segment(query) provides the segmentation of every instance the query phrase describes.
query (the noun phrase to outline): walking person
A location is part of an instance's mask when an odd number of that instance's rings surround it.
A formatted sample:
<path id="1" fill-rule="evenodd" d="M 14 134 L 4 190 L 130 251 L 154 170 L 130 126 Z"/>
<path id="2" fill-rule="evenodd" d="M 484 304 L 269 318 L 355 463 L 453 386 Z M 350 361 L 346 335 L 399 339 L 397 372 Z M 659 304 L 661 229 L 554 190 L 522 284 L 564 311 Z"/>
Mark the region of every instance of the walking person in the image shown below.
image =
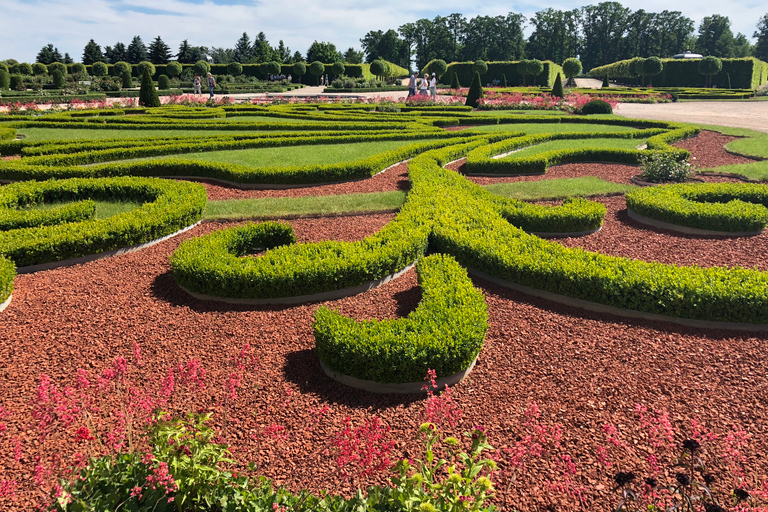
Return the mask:
<path id="1" fill-rule="evenodd" d="M 408 83 L 408 97 L 415 96 L 416 94 L 416 88 L 418 76 L 418 72 L 414 72 L 411 76 Z"/>
<path id="2" fill-rule="evenodd" d="M 198 95 L 202 94 L 201 93 L 201 83 L 202 83 L 201 79 L 198 75 L 194 75 L 193 82 L 193 94 Z"/>
<path id="3" fill-rule="evenodd" d="M 214 98 L 214 88 L 216 87 L 216 83 L 215 79 L 211 73 L 209 72 L 207 76 L 207 83 L 210 94 L 210 99 Z"/>
<path id="4" fill-rule="evenodd" d="M 432 73 L 431 79 L 429 83 L 429 87 L 430 95 L 433 100 L 436 100 L 436 87 L 437 81 L 436 74 Z"/>
<path id="5" fill-rule="evenodd" d="M 426 73 L 423 79 L 422 77 L 422 79 L 420 85 L 419 95 L 422 96 L 426 96 L 428 89 L 429 77 Z"/>

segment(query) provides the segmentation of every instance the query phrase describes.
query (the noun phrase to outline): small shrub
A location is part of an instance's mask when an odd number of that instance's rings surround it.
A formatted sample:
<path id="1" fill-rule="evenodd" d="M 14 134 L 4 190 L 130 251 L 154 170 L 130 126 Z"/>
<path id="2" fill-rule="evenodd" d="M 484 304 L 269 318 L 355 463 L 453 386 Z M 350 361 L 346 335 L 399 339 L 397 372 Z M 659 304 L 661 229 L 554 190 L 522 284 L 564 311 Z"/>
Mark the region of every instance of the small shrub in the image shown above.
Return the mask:
<path id="1" fill-rule="evenodd" d="M 122 87 L 125 89 L 134 87 L 133 86 L 133 82 L 130 70 L 124 70 L 121 76 L 122 83 Z"/>
<path id="2" fill-rule="evenodd" d="M 378 59 L 371 63 L 370 68 L 370 72 L 377 77 L 381 78 L 387 75 L 389 67 L 385 61 Z"/>
<path id="3" fill-rule="evenodd" d="M 724 82 L 722 86 L 722 88 L 727 89 L 732 89 L 730 75 L 729 73 L 726 73 Z"/>
<path id="4" fill-rule="evenodd" d="M 0 69 L 0 90 L 4 90 L 9 88 L 10 86 L 10 75 L 7 70 L 4 69 Z"/>
<path id="5" fill-rule="evenodd" d="M 560 73 L 558 73 L 555 80 L 554 85 L 551 92 L 552 96 L 560 98 L 564 98 L 564 92 Z"/>
<path id="6" fill-rule="evenodd" d="M 155 65 L 148 61 L 143 61 L 138 64 L 137 68 L 139 76 L 143 76 L 145 68 L 148 69 L 150 78 L 155 75 L 156 71 Z"/>
<path id="7" fill-rule="evenodd" d="M 106 76 L 109 71 L 106 64 L 102 62 L 94 62 L 91 68 L 91 73 L 93 73 L 93 76 L 97 76 L 99 77 Z"/>
<path id="8" fill-rule="evenodd" d="M 65 81 L 64 77 L 61 72 L 57 69 L 58 70 L 53 71 L 52 78 L 53 84 L 55 88 L 60 89 L 64 86 Z"/>
<path id="9" fill-rule="evenodd" d="M 483 90 L 481 85 L 480 74 L 477 72 L 475 72 L 473 79 L 468 92 L 466 101 L 465 105 L 470 106 L 476 108 L 478 104 L 478 100 L 483 97 Z"/>
<path id="10" fill-rule="evenodd" d="M 488 69 L 488 65 L 485 61 L 481 60 L 476 60 L 473 64 L 472 68 L 473 72 L 477 73 L 480 75 L 484 75 L 487 73 Z"/>
<path id="11" fill-rule="evenodd" d="M 166 69 L 167 74 L 170 78 L 174 78 L 179 76 L 183 70 L 183 69 L 180 63 L 176 61 L 172 61 L 167 64 Z"/>
<path id="12" fill-rule="evenodd" d="M 309 73 L 318 77 L 319 77 L 325 72 L 325 68 L 324 64 L 318 61 L 315 61 L 310 64 L 309 69 Z"/>
<path id="13" fill-rule="evenodd" d="M 66 76 L 68 72 L 67 66 L 62 63 L 58 62 L 55 62 L 48 65 L 48 71 L 52 76 L 53 72 L 57 70 L 61 72 L 62 76 Z"/>
<path id="14" fill-rule="evenodd" d="M 127 62 L 123 61 L 118 61 L 120 62 L 115 63 L 113 67 L 113 74 L 116 76 L 122 77 L 126 70 L 130 74 L 132 71 L 132 65 Z"/>
<path id="15" fill-rule="evenodd" d="M 588 102 L 582 107 L 580 113 L 584 115 L 599 114 L 612 114 L 613 112 L 611 105 L 605 101 L 600 99 L 596 99 Z"/>
<path id="16" fill-rule="evenodd" d="M 641 167 L 643 172 L 639 176 L 642 180 L 653 183 L 676 182 L 684 182 L 691 178 L 693 174 L 693 167 L 686 161 L 682 161 L 677 158 L 675 154 L 668 152 L 653 151 L 645 155 L 640 156 Z"/>
<path id="17" fill-rule="evenodd" d="M 206 76 L 210 69 L 210 64 L 203 60 L 198 60 L 193 67 L 193 73 L 200 76 Z"/>
<path id="18" fill-rule="evenodd" d="M 461 87 L 457 73 L 453 73 L 451 84 L 451 89 L 459 90 Z"/>
<path id="19" fill-rule="evenodd" d="M 32 67 L 30 64 L 26 63 L 19 63 L 17 66 L 17 73 L 23 75 L 32 75 Z"/>
<path id="20" fill-rule="evenodd" d="M 502 74 L 501 86 L 506 88 L 507 86 L 507 82 L 506 75 L 504 74 Z"/>
<path id="21" fill-rule="evenodd" d="M 170 79 L 167 75 L 161 74 L 158 78 L 158 89 L 163 90 L 169 90 L 170 88 Z"/>
<path id="22" fill-rule="evenodd" d="M 32 72 L 34 76 L 44 76 L 48 74 L 48 69 L 46 65 L 38 62 L 39 63 L 34 63 L 32 66 Z"/>
<path id="23" fill-rule="evenodd" d="M 345 74 L 346 68 L 343 62 L 339 61 L 333 64 L 331 69 L 333 74 L 336 76 L 340 76 Z"/>
<path id="24" fill-rule="evenodd" d="M 24 85 L 22 76 L 18 74 L 14 74 L 10 76 L 10 90 L 26 90 Z"/>
<path id="25" fill-rule="evenodd" d="M 301 82 L 301 78 L 305 73 L 306 75 L 307 67 L 305 62 L 296 62 L 295 64 L 294 62 L 292 69 L 294 74 L 299 77 L 299 82 Z"/>
<path id="26" fill-rule="evenodd" d="M 76 76 L 83 77 L 87 76 L 87 69 L 85 65 L 81 63 L 76 63 L 72 65 L 71 70 L 71 74 Z"/>
<path id="27" fill-rule="evenodd" d="M 243 71 L 243 68 L 241 63 L 237 62 L 232 62 L 227 65 L 227 71 L 230 75 L 237 76 L 242 75 Z"/>
<path id="28" fill-rule="evenodd" d="M 435 73 L 438 78 L 442 77 L 446 73 L 447 69 L 447 63 L 441 59 L 437 59 L 433 61 L 432 60 L 431 71 Z"/>
<path id="29" fill-rule="evenodd" d="M 699 73 L 703 75 L 707 76 L 707 87 L 711 87 L 712 76 L 718 74 L 722 69 L 722 62 L 719 58 L 712 56 L 708 56 L 703 58 L 699 61 L 698 68 Z"/>
<path id="30" fill-rule="evenodd" d="M 150 69 L 147 65 L 143 69 L 139 100 L 139 105 L 146 107 L 159 107 L 160 103 L 158 95 L 151 77 Z"/>
<path id="31" fill-rule="evenodd" d="M 582 65 L 579 59 L 573 58 L 569 58 L 564 61 L 562 67 L 565 74 L 569 79 L 568 85 L 571 86 L 573 85 L 573 78 L 578 75 L 582 69 Z"/>
<path id="32" fill-rule="evenodd" d="M 604 77 L 602 85 L 602 88 L 609 88 L 610 86 L 609 78 L 607 74 Z"/>

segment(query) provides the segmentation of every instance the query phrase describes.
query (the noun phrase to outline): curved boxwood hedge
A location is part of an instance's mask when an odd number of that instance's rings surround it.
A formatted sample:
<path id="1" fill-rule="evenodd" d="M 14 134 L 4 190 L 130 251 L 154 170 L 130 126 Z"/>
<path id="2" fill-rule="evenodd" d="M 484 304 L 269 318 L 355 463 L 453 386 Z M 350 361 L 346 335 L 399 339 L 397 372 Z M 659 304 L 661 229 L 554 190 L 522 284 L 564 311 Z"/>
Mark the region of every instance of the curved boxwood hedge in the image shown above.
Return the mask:
<path id="1" fill-rule="evenodd" d="M 679 184 L 639 188 L 625 195 L 628 209 L 640 215 L 659 221 L 682 226 L 707 230 L 727 232 L 758 232 L 764 228 L 768 222 L 768 185 L 738 183 L 707 183 L 705 184 Z"/>
<path id="2" fill-rule="evenodd" d="M 0 255 L 11 259 L 18 268 L 90 255 L 152 241 L 199 222 L 208 198 L 203 185 L 158 179 L 118 177 L 105 179 L 74 179 L 37 182 L 16 183 L 0 188 L 0 208 L 14 210 L 36 204 L 87 200 L 130 201 L 145 203 L 139 208 L 102 220 L 89 220 L 58 225 L 42 225 L 0 232 Z M 60 216 L 60 211 L 52 210 L 51 217 Z M 42 216 L 50 212 L 43 210 Z"/>
<path id="3" fill-rule="evenodd" d="M 15 274 L 15 269 L 12 261 L 4 257 L 0 256 L 0 303 L 3 303 L 10 296 L 13 291 L 13 285 Z"/>
<path id="4" fill-rule="evenodd" d="M 437 254 L 420 259 L 416 265 L 423 298 L 417 308 L 404 319 L 378 321 L 357 321 L 322 306 L 315 313 L 313 326 L 318 357 L 327 367 L 340 373 L 360 379 L 383 383 L 404 383 L 421 381 L 431 367 L 439 376 L 444 377 L 467 369 L 482 349 L 488 325 L 488 314 L 483 294 L 474 287 L 465 270 L 450 256 Z"/>
<path id="5" fill-rule="evenodd" d="M 0 231 L 48 225 L 55 225 L 76 222 L 80 222 L 91 219 L 95 216 L 96 208 L 95 202 L 90 200 L 86 200 L 67 204 L 53 208 L 44 210 L 19 210 L 4 208 L 0 208 Z"/>
<path id="6" fill-rule="evenodd" d="M 4 127 L 0 127 L 0 141 L 11 140 L 16 138 L 17 134 L 16 130 L 13 128 Z"/>

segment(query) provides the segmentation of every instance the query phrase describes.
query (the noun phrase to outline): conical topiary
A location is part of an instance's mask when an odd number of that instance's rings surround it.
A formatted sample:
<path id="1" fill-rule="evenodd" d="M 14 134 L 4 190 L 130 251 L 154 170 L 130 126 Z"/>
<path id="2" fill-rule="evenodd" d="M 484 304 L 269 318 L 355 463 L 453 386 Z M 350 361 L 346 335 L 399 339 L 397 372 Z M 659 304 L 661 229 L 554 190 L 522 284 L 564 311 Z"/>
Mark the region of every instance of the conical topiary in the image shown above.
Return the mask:
<path id="1" fill-rule="evenodd" d="M 502 87 L 507 87 L 507 81 L 505 73 L 504 75 L 503 73 L 501 83 Z"/>
<path id="2" fill-rule="evenodd" d="M 610 86 L 609 82 L 609 78 L 607 74 L 606 74 L 603 80 L 602 87 L 603 88 L 609 88 Z"/>
<path id="3" fill-rule="evenodd" d="M 552 96 L 563 98 L 564 94 L 561 76 L 559 72 L 557 75 L 551 92 Z"/>
<path id="4" fill-rule="evenodd" d="M 722 88 L 728 89 L 732 89 L 730 75 L 729 73 L 726 73 Z"/>
<path id="5" fill-rule="evenodd" d="M 139 105 L 147 107 L 159 107 L 160 103 L 157 91 L 152 80 L 149 68 L 145 66 L 142 76 L 139 98 Z"/>
<path id="6" fill-rule="evenodd" d="M 477 107 L 478 101 L 483 95 L 483 90 L 481 85 L 480 76 L 479 72 L 475 72 L 475 73 L 470 86 L 465 104 L 466 105 L 475 108 Z"/>
<path id="7" fill-rule="evenodd" d="M 121 77 L 122 81 L 122 87 L 123 89 L 127 89 L 133 87 L 132 77 L 131 76 L 131 72 L 126 70 L 122 73 Z"/>
<path id="8" fill-rule="evenodd" d="M 454 72 L 452 76 L 451 87 L 451 89 L 460 89 L 461 87 L 458 77 L 458 74 Z"/>

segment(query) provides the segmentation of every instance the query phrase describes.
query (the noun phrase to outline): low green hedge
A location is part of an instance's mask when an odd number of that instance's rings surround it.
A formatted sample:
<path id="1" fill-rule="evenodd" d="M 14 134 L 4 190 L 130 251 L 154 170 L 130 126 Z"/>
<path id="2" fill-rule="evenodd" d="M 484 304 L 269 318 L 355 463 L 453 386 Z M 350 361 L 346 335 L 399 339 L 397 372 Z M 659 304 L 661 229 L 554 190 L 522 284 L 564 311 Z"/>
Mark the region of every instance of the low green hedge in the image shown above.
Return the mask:
<path id="1" fill-rule="evenodd" d="M 601 203 L 578 198 L 570 198 L 563 201 L 562 205 L 556 207 L 533 204 L 513 199 L 496 199 L 501 209 L 501 214 L 507 221 L 529 233 L 554 234 L 577 233 L 595 230 L 601 227 L 607 211 L 605 206 Z"/>
<path id="2" fill-rule="evenodd" d="M 15 268 L 12 261 L 4 257 L 0 256 L 0 303 L 4 302 L 10 296 L 13 291 L 13 284 L 15 276 Z"/>
<path id="3" fill-rule="evenodd" d="M 37 182 L 16 183 L 0 188 L 0 208 L 15 210 L 37 204 L 86 200 L 129 201 L 144 203 L 140 208 L 102 220 L 90 220 L 60 225 L 44 225 L 0 232 L 0 255 L 10 258 L 19 267 L 28 266 L 74 258 L 144 243 L 170 234 L 200 221 L 207 199 L 205 188 L 198 184 L 158 179 L 119 177 L 100 179 L 74 179 Z M 54 210 L 51 217 L 61 213 Z"/>
<path id="4" fill-rule="evenodd" d="M 4 208 L 0 210 L 0 231 L 41 226 L 46 226 L 85 221 L 91 219 L 95 216 L 96 209 L 95 202 L 91 200 L 86 200 L 65 204 L 54 208 L 43 210 L 20 210 Z"/>
<path id="5" fill-rule="evenodd" d="M 483 294 L 474 287 L 465 270 L 449 255 L 435 254 L 420 259 L 416 265 L 422 297 L 418 307 L 404 319 L 377 321 L 357 321 L 323 306 L 315 311 L 313 327 L 318 357 L 330 369 L 356 378 L 382 383 L 404 383 L 421 381 L 429 369 L 435 370 L 438 377 L 445 377 L 467 369 L 482 349 L 488 325 L 488 313 Z"/>
<path id="6" fill-rule="evenodd" d="M 360 93 L 379 92 L 402 91 L 406 91 L 409 89 L 404 86 L 384 86 L 380 87 L 354 88 L 343 88 L 327 87 L 322 91 L 325 93 Z"/>
<path id="7" fill-rule="evenodd" d="M 16 130 L 14 128 L 0 127 L 0 141 L 12 140 L 16 138 L 17 134 Z"/>
<path id="8" fill-rule="evenodd" d="M 34 93 L 16 96 L 12 96 L 8 95 L 6 90 L 0 98 L 0 106 L 10 105 L 21 102 L 22 103 L 49 104 L 70 103 L 74 100 L 85 101 L 103 100 L 107 97 L 105 93 L 88 93 L 76 95 L 50 95 L 40 96 L 39 93 Z"/>
<path id="9" fill-rule="evenodd" d="M 679 184 L 639 188 L 625 195 L 628 209 L 640 215 L 656 220 L 672 224 L 707 230 L 730 232 L 756 232 L 764 229 L 768 221 L 768 186 L 764 185 L 737 183 L 709 183 L 705 184 Z"/>

